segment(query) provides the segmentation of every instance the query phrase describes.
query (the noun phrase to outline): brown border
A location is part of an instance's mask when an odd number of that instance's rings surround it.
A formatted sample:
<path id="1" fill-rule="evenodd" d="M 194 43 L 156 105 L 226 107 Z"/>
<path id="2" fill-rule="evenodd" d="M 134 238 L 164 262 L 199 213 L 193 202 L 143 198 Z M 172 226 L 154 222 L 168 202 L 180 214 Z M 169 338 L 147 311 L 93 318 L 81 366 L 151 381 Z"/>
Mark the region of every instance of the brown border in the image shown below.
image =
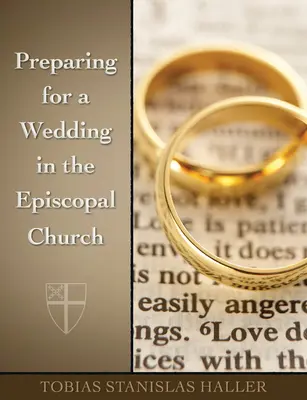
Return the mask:
<path id="1" fill-rule="evenodd" d="M 160 374 L 66 374 L 22 374 L 0 375 L 1 397 L 9 399 L 19 399 L 28 396 L 33 399 L 60 399 L 71 398 L 73 395 L 83 399 L 112 397 L 120 395 L 124 398 L 148 398 L 171 399 L 186 398 L 191 396 L 195 398 L 234 399 L 241 398 L 278 399 L 289 398 L 294 395 L 306 393 L 306 374 L 227 374 L 182 374 L 178 375 Z M 142 388 L 147 387 L 147 391 Z"/>

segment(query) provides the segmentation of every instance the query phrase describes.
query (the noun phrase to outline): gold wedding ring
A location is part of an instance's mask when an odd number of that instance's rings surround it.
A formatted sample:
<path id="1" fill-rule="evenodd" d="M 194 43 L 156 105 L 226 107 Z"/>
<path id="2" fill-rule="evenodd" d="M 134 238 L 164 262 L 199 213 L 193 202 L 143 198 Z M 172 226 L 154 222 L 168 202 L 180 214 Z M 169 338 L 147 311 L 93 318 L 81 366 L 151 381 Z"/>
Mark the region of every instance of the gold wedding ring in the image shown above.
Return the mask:
<path id="1" fill-rule="evenodd" d="M 175 133 L 161 155 L 156 174 L 156 201 L 158 215 L 162 226 L 169 240 L 186 261 L 201 273 L 221 283 L 239 288 L 253 290 L 267 290 L 292 284 L 307 276 L 307 259 L 285 267 L 254 268 L 236 265 L 216 256 L 205 249 L 193 238 L 180 219 L 175 208 L 171 192 L 171 177 L 182 176 L 182 168 L 185 168 L 179 160 L 174 159 L 175 155 L 192 136 L 222 121 L 227 122 L 242 120 L 249 121 L 263 121 L 292 135 L 293 139 L 287 148 L 275 155 L 258 168 L 249 171 L 249 178 L 251 183 L 256 182 L 260 179 L 269 182 L 275 174 L 277 169 L 282 176 L 287 169 L 288 162 L 297 151 L 302 142 L 306 143 L 307 135 L 307 113 L 300 109 L 286 102 L 266 97 L 251 96 L 226 99 L 214 104 L 197 113 L 182 125 Z M 236 183 L 237 175 L 226 176 L 223 184 L 230 185 Z M 198 183 L 198 171 L 196 171 L 196 183 Z M 238 178 L 244 178 L 244 174 Z"/>
<path id="2" fill-rule="evenodd" d="M 183 52 L 157 65 L 141 82 L 136 92 L 135 105 L 135 136 L 137 144 L 154 169 L 165 144 L 156 133 L 149 121 L 147 111 L 147 105 L 154 95 L 175 80 L 184 75 L 197 72 L 212 71 L 232 71 L 243 74 L 262 82 L 267 89 L 274 92 L 283 100 L 302 108 L 307 108 L 307 88 L 303 80 L 283 59 L 272 53 L 257 47 L 238 44 L 228 44 L 219 46 L 211 46 L 197 50 Z M 262 169 L 259 175 L 255 174 L 257 166 L 248 167 L 235 171 L 230 176 L 227 172 L 210 168 L 180 154 L 174 155 L 174 161 L 171 165 L 171 170 L 176 176 L 176 183 L 194 192 L 216 192 L 220 195 L 226 194 L 239 195 L 266 187 L 267 183 L 278 182 L 291 171 L 292 162 L 287 166 L 280 164 L 275 160 L 292 161 L 297 145 L 293 144 L 283 147 L 278 153 L 274 154 L 275 164 L 269 160 L 267 169 Z M 270 110 L 265 109 L 265 117 L 260 119 L 267 123 L 270 119 Z M 229 116 L 225 110 L 224 119 L 219 122 L 228 122 Z M 292 133 L 298 131 L 291 128 Z M 240 120 L 238 114 L 235 120 Z"/>

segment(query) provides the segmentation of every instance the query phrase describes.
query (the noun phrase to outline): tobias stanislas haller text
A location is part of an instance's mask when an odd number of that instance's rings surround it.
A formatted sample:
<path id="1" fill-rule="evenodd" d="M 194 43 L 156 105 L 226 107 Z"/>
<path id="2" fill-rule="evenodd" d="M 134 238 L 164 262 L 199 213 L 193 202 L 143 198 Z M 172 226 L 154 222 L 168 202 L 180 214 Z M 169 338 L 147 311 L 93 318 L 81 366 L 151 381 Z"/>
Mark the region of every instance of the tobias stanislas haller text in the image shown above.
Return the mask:
<path id="1" fill-rule="evenodd" d="M 86 214 L 91 214 L 94 209 L 112 209 L 116 207 L 116 199 L 114 190 L 110 190 L 108 196 L 99 198 L 89 197 L 77 197 L 73 198 L 69 197 L 54 197 L 50 191 L 47 190 L 44 197 L 32 197 L 31 191 L 16 191 L 17 197 L 16 209 L 29 209 L 32 214 L 39 214 L 42 209 L 77 209 L 81 210 Z M 36 246 L 45 245 L 75 245 L 79 244 L 87 246 L 90 245 L 104 245 L 104 237 L 98 233 L 96 227 L 92 227 L 91 232 L 84 234 L 77 233 L 75 234 L 54 234 L 48 226 L 40 228 L 36 227 L 28 231 L 28 239 L 29 243 Z"/>

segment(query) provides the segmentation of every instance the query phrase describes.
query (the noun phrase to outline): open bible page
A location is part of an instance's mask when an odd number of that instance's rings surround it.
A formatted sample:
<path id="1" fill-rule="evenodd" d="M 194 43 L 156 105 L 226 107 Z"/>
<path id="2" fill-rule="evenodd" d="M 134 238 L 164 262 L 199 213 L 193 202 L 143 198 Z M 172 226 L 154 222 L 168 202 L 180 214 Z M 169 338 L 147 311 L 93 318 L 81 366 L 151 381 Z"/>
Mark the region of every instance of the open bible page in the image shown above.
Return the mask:
<path id="1" fill-rule="evenodd" d="M 134 188 L 134 372 L 307 372 L 307 279 L 294 286 L 274 291 L 258 292 L 243 291 L 220 285 L 201 275 L 183 261 L 160 228 L 155 208 L 154 191 L 154 174 L 135 148 Z M 243 42 L 260 46 L 283 57 L 303 78 L 307 80 L 307 4 L 305 0 L 257 0 L 210 1 L 202 0 L 134 0 L 134 85 L 156 62 L 184 48 L 204 46 L 217 40 Z M 294 172 L 284 184 L 260 196 L 248 196 L 237 199 L 200 198 L 186 191 L 174 188 L 174 197 L 178 212 L 194 236 L 209 250 L 223 258 L 240 265 L 260 267 L 288 265 L 307 257 L 307 149 L 302 149 L 303 156 Z M 215 165 L 243 165 L 261 160 L 289 139 L 286 135 L 266 126 L 249 124 L 224 126 L 204 135 L 187 149 L 187 154 L 191 154 L 203 162 L 209 162 Z M 200 79 L 194 84 L 186 81 L 176 94 L 172 91 L 157 98 L 148 111 L 153 125 L 165 141 L 180 123 L 194 111 L 219 99 L 244 94 L 263 94 L 263 89 L 234 77 L 215 74 Z"/>

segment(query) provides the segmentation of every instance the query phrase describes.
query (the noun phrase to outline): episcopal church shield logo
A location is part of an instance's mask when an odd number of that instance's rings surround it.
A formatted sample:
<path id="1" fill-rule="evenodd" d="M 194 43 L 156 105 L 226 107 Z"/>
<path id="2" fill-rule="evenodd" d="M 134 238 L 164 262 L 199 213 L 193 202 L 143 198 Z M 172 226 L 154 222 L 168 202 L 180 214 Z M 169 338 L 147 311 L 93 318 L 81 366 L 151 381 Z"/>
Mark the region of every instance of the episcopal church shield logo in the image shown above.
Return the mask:
<path id="1" fill-rule="evenodd" d="M 46 298 L 48 310 L 51 318 L 58 328 L 65 334 L 70 333 L 77 325 L 81 319 L 85 309 L 87 290 L 87 285 L 84 283 L 46 283 Z"/>

